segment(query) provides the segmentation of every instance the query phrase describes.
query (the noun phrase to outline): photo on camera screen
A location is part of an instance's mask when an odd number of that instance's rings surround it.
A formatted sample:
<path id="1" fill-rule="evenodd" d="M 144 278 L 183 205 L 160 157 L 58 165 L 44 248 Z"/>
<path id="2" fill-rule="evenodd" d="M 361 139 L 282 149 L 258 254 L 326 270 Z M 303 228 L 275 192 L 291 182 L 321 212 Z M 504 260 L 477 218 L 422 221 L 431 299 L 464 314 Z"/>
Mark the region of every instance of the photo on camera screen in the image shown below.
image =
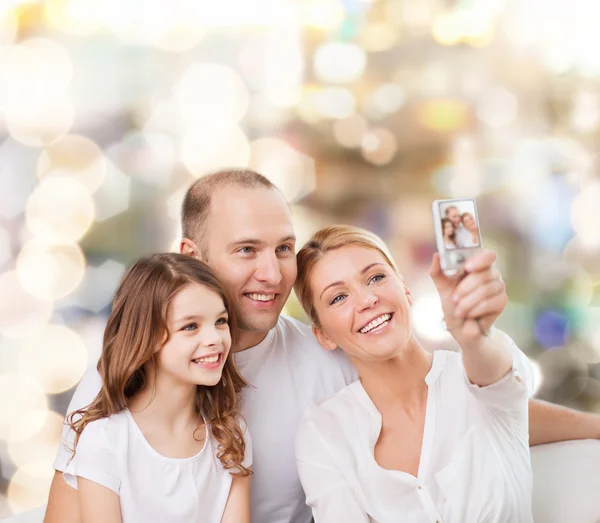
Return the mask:
<path id="1" fill-rule="evenodd" d="M 473 200 L 455 200 L 453 201 L 440 204 L 441 227 L 443 235 L 444 246 L 447 250 L 480 247 L 481 244 L 478 219 Z"/>

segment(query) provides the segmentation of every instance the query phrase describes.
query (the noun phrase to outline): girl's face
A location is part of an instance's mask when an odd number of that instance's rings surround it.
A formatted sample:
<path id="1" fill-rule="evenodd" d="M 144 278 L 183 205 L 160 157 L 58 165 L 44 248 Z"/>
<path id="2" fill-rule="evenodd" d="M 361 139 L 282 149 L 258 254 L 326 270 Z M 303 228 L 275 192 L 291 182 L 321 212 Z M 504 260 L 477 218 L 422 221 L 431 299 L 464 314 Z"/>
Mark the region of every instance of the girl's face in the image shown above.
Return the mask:
<path id="1" fill-rule="evenodd" d="M 443 233 L 445 238 L 449 238 L 455 231 L 453 224 L 449 221 L 445 221 L 447 222 L 444 222 Z"/>
<path id="2" fill-rule="evenodd" d="M 474 219 L 472 215 L 468 213 L 467 213 L 462 217 L 463 224 L 466 229 L 470 231 L 473 231 L 477 229 L 475 220 Z"/>
<path id="3" fill-rule="evenodd" d="M 314 305 L 321 325 L 314 330 L 322 346 L 327 349 L 340 347 L 351 357 L 366 361 L 385 361 L 398 354 L 406 344 L 411 335 L 410 314 L 410 294 L 402 279 L 387 262 L 378 250 L 357 245 L 349 245 L 326 253 L 315 267 L 309 282 L 314 296 Z"/>
<path id="4" fill-rule="evenodd" d="M 167 319 L 170 337 L 157 353 L 157 370 L 159 374 L 168 375 L 176 381 L 187 384 L 212 386 L 218 383 L 221 378 L 223 367 L 231 347 L 231 339 L 228 321 L 228 314 L 220 295 L 201 284 L 191 283 L 181 289 L 171 301 L 168 311 Z"/>

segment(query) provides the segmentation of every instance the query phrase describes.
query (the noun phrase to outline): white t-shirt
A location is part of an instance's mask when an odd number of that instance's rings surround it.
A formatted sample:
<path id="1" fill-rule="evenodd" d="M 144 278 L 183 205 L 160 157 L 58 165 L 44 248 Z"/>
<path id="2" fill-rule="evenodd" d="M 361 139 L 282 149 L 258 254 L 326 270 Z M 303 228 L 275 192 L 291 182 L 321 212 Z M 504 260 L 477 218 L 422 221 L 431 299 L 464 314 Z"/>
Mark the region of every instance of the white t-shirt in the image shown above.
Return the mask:
<path id="1" fill-rule="evenodd" d="M 481 388 L 468 382 L 459 352 L 435 351 L 432 367 L 427 375 L 428 395 L 421 455 L 417 477 L 403 471 L 387 470 L 378 465 L 374 457 L 374 448 L 381 430 L 381 415 L 358 380 L 325 402 L 308 410 L 300 428 L 296 448 L 300 477 L 317 523 L 386 523 L 394 521 L 405 523 L 475 523 L 486 521 L 498 523 L 532 523 L 531 502 L 532 480 L 528 440 L 528 386 L 533 383 L 529 360 L 514 346 L 512 371 L 495 384 Z"/>
<path id="2" fill-rule="evenodd" d="M 205 444 L 199 453 L 189 458 L 167 458 L 152 448 L 127 409 L 119 413 L 90 423 L 83 431 L 77 446 L 75 456 L 69 463 L 64 474 L 65 482 L 77 489 L 77 476 L 93 481 L 110 489 L 119 495 L 122 523 L 151 523 L 201 523 L 220 523 L 227 501 L 233 478 L 217 457 L 218 443 L 211 434 L 210 425 L 206 426 Z M 252 449 L 251 440 L 245 430 L 246 450 L 243 465 L 247 467 L 252 464 Z"/>
<path id="3" fill-rule="evenodd" d="M 455 240 L 457 248 L 461 248 L 474 247 L 471 233 L 461 224 L 455 229 Z"/>
<path id="4" fill-rule="evenodd" d="M 311 510 L 306 504 L 297 469 L 294 453 L 294 441 L 305 408 L 332 396 L 357 378 L 356 370 L 342 351 L 326 351 L 318 344 L 308 325 L 289 317 L 281 316 L 277 324 L 257 346 L 234 355 L 239 371 L 252 386 L 242 391 L 242 411 L 253 440 L 253 475 L 251 481 L 251 516 L 254 523 L 307 523 L 311 521 Z M 101 380 L 94 367 L 84 375 L 67 409 L 69 413 L 89 405 L 101 388 Z M 72 445 L 73 434 L 65 424 L 61 443 L 53 467 L 63 472 L 71 455 L 67 445 Z"/>

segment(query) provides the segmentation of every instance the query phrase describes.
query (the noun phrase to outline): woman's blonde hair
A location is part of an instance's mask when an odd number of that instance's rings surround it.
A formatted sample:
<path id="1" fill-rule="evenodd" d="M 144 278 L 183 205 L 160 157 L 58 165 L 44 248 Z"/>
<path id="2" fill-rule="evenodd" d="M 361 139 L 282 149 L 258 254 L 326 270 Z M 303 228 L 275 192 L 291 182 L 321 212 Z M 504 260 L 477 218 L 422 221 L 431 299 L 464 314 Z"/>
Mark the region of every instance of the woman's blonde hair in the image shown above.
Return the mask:
<path id="1" fill-rule="evenodd" d="M 164 253 L 141 259 L 125 274 L 115 295 L 104 335 L 102 352 L 98 365 L 98 370 L 102 380 L 101 390 L 90 405 L 71 414 L 68 420 L 75 433 L 74 454 L 81 434 L 87 425 L 94 421 L 117 413 L 127 408 L 129 400 L 149 384 L 148 363 L 156 368 L 155 354 L 170 338 L 168 326 L 168 309 L 175 295 L 188 284 L 201 284 L 220 296 L 228 313 L 228 321 L 233 346 L 239 337 L 236 319 L 227 293 L 208 265 L 192 257 L 173 253 Z M 240 424 L 239 393 L 247 384 L 237 370 L 231 357 L 227 357 L 220 381 L 214 386 L 197 386 L 196 405 L 199 414 L 211 428 L 211 432 L 217 441 L 219 449 L 217 455 L 224 467 L 242 475 L 248 475 L 252 471 L 242 466 L 245 450 L 245 444 Z"/>
<path id="2" fill-rule="evenodd" d="M 313 302 L 312 290 L 310 284 L 311 275 L 318 261 L 328 252 L 350 245 L 355 245 L 376 250 L 381 254 L 392 269 L 400 276 L 400 272 L 383 240 L 377 235 L 362 228 L 346 225 L 334 225 L 322 229 L 316 232 L 297 254 L 298 275 L 294 288 L 297 296 L 303 308 L 312 321 L 319 326 L 319 320 Z"/>

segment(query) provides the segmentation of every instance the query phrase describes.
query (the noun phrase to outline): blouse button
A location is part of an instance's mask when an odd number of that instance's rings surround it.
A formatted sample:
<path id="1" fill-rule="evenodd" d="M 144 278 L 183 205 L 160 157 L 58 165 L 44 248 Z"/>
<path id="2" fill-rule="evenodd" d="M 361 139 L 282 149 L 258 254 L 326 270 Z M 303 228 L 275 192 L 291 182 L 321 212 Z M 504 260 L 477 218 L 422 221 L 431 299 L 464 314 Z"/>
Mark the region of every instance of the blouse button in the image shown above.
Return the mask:
<path id="1" fill-rule="evenodd" d="M 423 486 L 419 485 L 416 487 L 420 490 L 423 488 L 421 487 Z M 435 522 L 438 523 L 440 522 Z"/>

